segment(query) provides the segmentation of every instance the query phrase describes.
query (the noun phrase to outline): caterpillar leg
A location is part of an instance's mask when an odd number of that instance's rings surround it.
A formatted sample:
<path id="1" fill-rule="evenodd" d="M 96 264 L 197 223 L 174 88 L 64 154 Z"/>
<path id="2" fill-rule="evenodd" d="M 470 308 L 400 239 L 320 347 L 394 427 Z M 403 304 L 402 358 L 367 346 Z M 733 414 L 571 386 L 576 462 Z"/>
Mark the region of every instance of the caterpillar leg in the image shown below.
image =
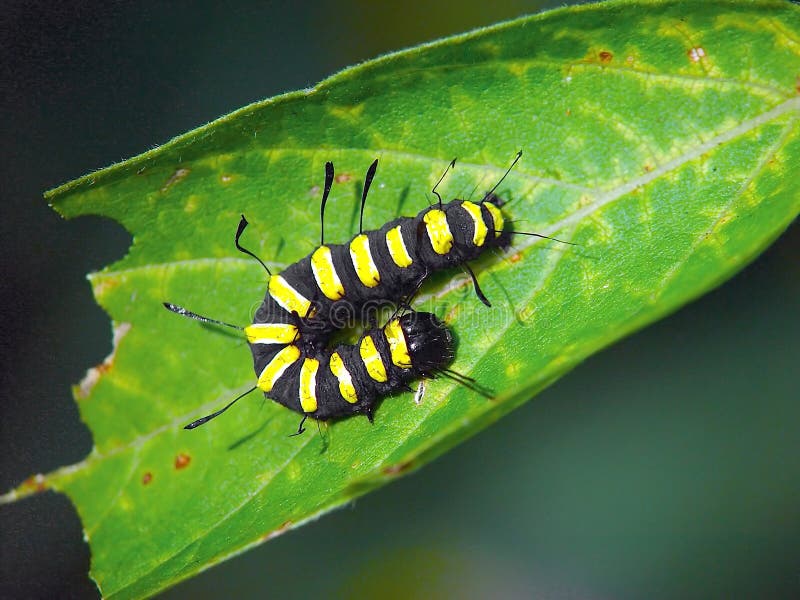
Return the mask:
<path id="1" fill-rule="evenodd" d="M 308 417 L 307 415 L 304 415 L 301 420 L 299 424 L 298 429 L 295 433 L 292 434 L 288 437 L 293 437 L 298 436 L 302 434 L 306 431 L 304 424 Z"/>
<path id="2" fill-rule="evenodd" d="M 492 306 L 490 302 L 485 295 L 481 289 L 478 283 L 476 276 L 474 272 L 469 265 L 465 262 L 462 266 L 466 273 L 471 277 L 473 284 L 475 292 L 481 302 L 488 307 Z"/>

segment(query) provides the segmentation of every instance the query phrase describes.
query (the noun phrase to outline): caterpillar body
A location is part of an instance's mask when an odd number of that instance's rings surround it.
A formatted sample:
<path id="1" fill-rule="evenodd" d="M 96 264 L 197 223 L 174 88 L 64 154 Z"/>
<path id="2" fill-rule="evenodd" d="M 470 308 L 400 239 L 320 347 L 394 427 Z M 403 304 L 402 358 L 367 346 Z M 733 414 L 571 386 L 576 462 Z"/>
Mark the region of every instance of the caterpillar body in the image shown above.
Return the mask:
<path id="1" fill-rule="evenodd" d="M 385 301 L 394 303 L 403 302 L 414 295 L 424 280 L 433 272 L 457 266 L 465 266 L 488 249 L 507 247 L 510 241 L 510 232 L 504 230 L 503 201 L 491 191 L 479 202 L 457 200 L 428 207 L 415 216 L 398 218 L 375 230 L 362 231 L 345 244 L 322 244 L 308 255 L 270 278 L 265 298 L 255 314 L 254 323 L 272 325 L 278 344 L 297 339 L 300 346 L 310 352 L 324 347 L 331 333 L 363 318 L 365 306 Z M 376 160 L 368 172 L 362 200 L 362 215 L 364 201 L 377 165 Z M 323 209 L 333 176 L 333 166 L 328 162 Z M 479 298 L 489 304 L 475 284 Z"/>
<path id="2" fill-rule="evenodd" d="M 454 342 L 452 334 L 436 316 L 430 313 L 410 311 L 400 317 L 392 317 L 384 327 L 367 330 L 355 345 L 341 344 L 335 348 L 309 353 L 296 343 L 276 344 L 261 337 L 264 328 L 256 324 L 245 328 L 245 333 L 253 351 L 256 372 L 258 376 L 257 386 L 270 398 L 292 410 L 319 420 L 327 420 L 361 412 L 371 418 L 376 402 L 391 393 L 406 389 L 411 381 L 425 377 L 432 377 L 446 370 L 454 358 Z"/>

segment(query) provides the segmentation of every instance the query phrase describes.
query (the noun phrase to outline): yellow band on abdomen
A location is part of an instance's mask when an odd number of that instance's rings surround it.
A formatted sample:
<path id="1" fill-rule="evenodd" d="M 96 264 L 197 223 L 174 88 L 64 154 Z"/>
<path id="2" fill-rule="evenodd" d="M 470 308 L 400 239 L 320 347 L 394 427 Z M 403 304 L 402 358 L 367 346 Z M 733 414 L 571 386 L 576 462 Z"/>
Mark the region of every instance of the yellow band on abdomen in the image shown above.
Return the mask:
<path id="1" fill-rule="evenodd" d="M 425 222 L 427 234 L 434 251 L 440 255 L 447 255 L 452 248 L 454 240 L 447 221 L 445 212 L 438 209 L 431 209 L 424 215 L 423 220 Z"/>
<path id="2" fill-rule="evenodd" d="M 504 227 L 504 218 L 501 212 L 493 203 L 489 202 L 484 202 L 483 204 L 489 211 L 492 216 L 493 220 L 493 228 L 495 231 L 495 237 L 499 237 L 501 234 Z"/>
<path id="3" fill-rule="evenodd" d="M 380 282 L 380 275 L 371 253 L 368 236 L 360 234 L 351 241 L 349 250 L 352 262 L 358 277 L 364 286 L 371 288 L 377 286 Z"/>
<path id="4" fill-rule="evenodd" d="M 316 377 L 319 366 L 319 361 L 312 358 L 305 358 L 300 372 L 299 395 L 300 404 L 305 413 L 311 413 L 317 411 Z"/>
<path id="5" fill-rule="evenodd" d="M 343 286 L 333 264 L 332 255 L 330 248 L 326 246 L 320 246 L 311 256 L 311 265 L 313 274 L 319 288 L 326 297 L 331 300 L 338 300 L 344 297 L 345 293 Z"/>
<path id="6" fill-rule="evenodd" d="M 402 236 L 401 227 L 398 226 L 389 230 L 386 235 L 387 248 L 393 261 L 398 267 L 405 268 L 411 265 L 413 261 L 407 250 Z"/>
<path id="7" fill-rule="evenodd" d="M 377 382 L 386 382 L 388 378 L 384 364 L 371 336 L 367 335 L 361 341 L 359 350 L 361 358 L 370 377 Z"/>
<path id="8" fill-rule="evenodd" d="M 409 369 L 412 365 L 404 333 L 398 319 L 392 319 L 384 328 L 384 334 L 388 343 L 393 364 L 398 367 L 405 369 Z"/>
<path id="9" fill-rule="evenodd" d="M 268 289 L 270 296 L 282 307 L 290 313 L 294 312 L 303 317 L 308 316 L 311 304 L 310 301 L 303 296 L 296 290 L 280 275 L 275 275 L 270 278 Z"/>
<path id="10" fill-rule="evenodd" d="M 472 219 L 474 228 L 473 231 L 473 244 L 477 247 L 481 247 L 484 243 L 488 231 L 480 206 L 471 202 L 466 201 L 462 202 L 462 206 Z"/>
<path id="11" fill-rule="evenodd" d="M 297 339 L 298 333 L 297 327 L 293 325 L 284 323 L 257 323 L 245 327 L 244 332 L 248 342 L 251 344 L 288 344 L 293 342 Z"/>
<path id="12" fill-rule="evenodd" d="M 339 354 L 335 352 L 331 355 L 330 362 L 330 369 L 339 382 L 339 390 L 342 397 L 349 403 L 353 404 L 357 402 L 358 398 L 356 390 L 353 384 L 351 375 L 344 364 L 343 360 Z"/>
<path id="13" fill-rule="evenodd" d="M 270 392 L 278 380 L 288 368 L 298 360 L 301 354 L 299 348 L 294 345 L 288 345 L 275 355 L 275 356 L 264 368 L 258 378 L 257 387 L 265 392 Z"/>

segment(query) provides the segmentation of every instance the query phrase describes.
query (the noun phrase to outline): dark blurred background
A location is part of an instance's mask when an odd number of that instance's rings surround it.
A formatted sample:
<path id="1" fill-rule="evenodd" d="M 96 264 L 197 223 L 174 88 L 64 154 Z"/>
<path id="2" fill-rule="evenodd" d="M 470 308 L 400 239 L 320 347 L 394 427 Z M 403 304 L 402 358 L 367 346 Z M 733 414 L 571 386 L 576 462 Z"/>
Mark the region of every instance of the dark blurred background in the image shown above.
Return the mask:
<path id="1" fill-rule="evenodd" d="M 684 598 L 792 598 L 800 591 L 800 411 L 796 382 L 800 343 L 800 227 L 796 224 L 757 261 L 725 285 L 685 309 L 596 356 L 506 419 L 417 473 L 297 531 L 274 540 L 168 591 L 166 598 L 271 595 L 284 598 L 343 596 L 391 597 Z M 250 102 L 312 84 L 343 67 L 388 51 L 542 9 L 553 2 L 463 1 L 459 5 L 334 0 L 305 4 L 286 1 L 249 3 L 106 3 L 6 1 L 2 3 L 2 169 L 0 369 L 2 394 L 0 492 L 32 474 L 81 460 L 91 449 L 91 435 L 79 419 L 69 388 L 110 351 L 110 326 L 83 276 L 123 256 L 131 239 L 115 222 L 93 217 L 64 222 L 43 202 L 42 191 L 87 172 L 131 156 Z M 66 497 L 48 493 L 0 509 L 0 597 L 93 597 L 97 593 L 87 576 L 89 556 L 75 512 Z"/>

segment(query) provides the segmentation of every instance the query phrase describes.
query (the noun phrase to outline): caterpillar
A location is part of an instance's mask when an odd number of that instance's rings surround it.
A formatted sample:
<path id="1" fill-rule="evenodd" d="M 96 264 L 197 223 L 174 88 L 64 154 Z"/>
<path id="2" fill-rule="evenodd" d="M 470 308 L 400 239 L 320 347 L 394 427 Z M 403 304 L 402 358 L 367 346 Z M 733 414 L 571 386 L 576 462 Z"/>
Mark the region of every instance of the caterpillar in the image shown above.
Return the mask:
<path id="1" fill-rule="evenodd" d="M 454 158 L 431 191 L 439 201 L 413 217 L 398 217 L 377 230 L 363 231 L 363 216 L 367 195 L 377 169 L 377 159 L 369 167 L 362 192 L 359 231 L 347 244 L 326 244 L 324 238 L 324 211 L 334 178 L 333 164 L 328 161 L 320 210 L 320 245 L 311 253 L 275 275 L 259 257 L 239 243 L 248 222 L 242 214 L 235 238 L 236 249 L 256 259 L 270 275 L 267 291 L 251 325 L 244 328 L 198 315 L 165 301 L 166 309 L 198 320 L 243 330 L 252 352 L 258 384 L 220 410 L 185 426 L 191 430 L 222 413 L 249 392 L 260 388 L 266 396 L 303 415 L 298 434 L 309 415 L 320 421 L 363 412 L 370 420 L 377 399 L 406 387 L 411 380 L 443 374 L 491 398 L 474 380 L 447 368 L 454 358 L 453 335 L 433 314 L 409 311 L 401 317 L 392 317 L 382 329 L 372 327 L 354 346 L 340 345 L 334 351 L 327 348 L 331 333 L 360 315 L 368 304 L 384 300 L 406 307 L 431 272 L 460 265 L 471 275 L 479 300 L 490 306 L 468 264 L 489 248 L 505 248 L 514 232 L 559 241 L 544 235 L 507 230 L 501 208 L 504 203 L 494 192 L 522 156 L 520 151 L 504 175 L 479 203 L 456 199 L 445 204 L 436 189 L 455 162 Z"/>
<path id="2" fill-rule="evenodd" d="M 327 161 L 325 184 L 320 211 L 321 230 L 320 245 L 311 253 L 279 273 L 271 275 L 265 297 L 254 318 L 254 324 L 271 324 L 281 343 L 297 334 L 308 350 L 324 347 L 331 332 L 357 320 L 368 304 L 387 300 L 394 302 L 406 300 L 414 295 L 428 275 L 436 271 L 456 266 L 464 266 L 472 276 L 478 296 L 485 304 L 490 305 L 467 264 L 489 248 L 501 248 L 509 245 L 510 233 L 504 230 L 504 218 L 500 208 L 504 202 L 493 193 L 497 186 L 478 203 L 458 199 L 444 204 L 434 185 L 433 192 L 439 200 L 438 204 L 428 207 L 414 217 L 400 217 L 375 230 L 363 231 L 363 215 L 366 198 L 377 168 L 377 159 L 368 168 L 362 194 L 359 233 L 346 244 L 326 244 L 324 238 L 324 211 L 334 176 L 333 164 Z M 242 251 L 255 256 L 239 245 L 239 238 L 248 222 L 242 217 L 235 244 Z"/>
<path id="3" fill-rule="evenodd" d="M 302 346 L 310 352 L 323 348 L 332 332 L 354 322 L 362 321 L 365 306 L 383 301 L 408 303 L 428 276 L 435 271 L 461 266 L 471 276 L 476 294 L 485 305 L 491 306 L 468 263 L 490 249 L 508 247 L 512 234 L 528 235 L 556 241 L 562 241 L 540 234 L 508 230 L 501 207 L 505 204 L 494 192 L 523 155 L 520 150 L 502 177 L 480 202 L 456 199 L 445 204 L 436 189 L 455 162 L 451 162 L 431 191 L 439 200 L 413 217 L 396 218 L 375 230 L 363 231 L 363 217 L 366 198 L 377 169 L 377 158 L 368 168 L 363 189 L 358 234 L 345 244 L 326 244 L 324 237 L 324 212 L 334 177 L 333 163 L 327 162 L 324 188 L 320 210 L 320 246 L 276 275 L 254 254 L 240 245 L 239 240 L 248 223 L 242 215 L 235 241 L 239 250 L 257 259 L 270 275 L 266 294 L 254 317 L 254 323 L 270 325 L 276 336 L 276 343 L 284 343 L 298 334 Z"/>
<path id="4" fill-rule="evenodd" d="M 266 396 L 303 416 L 297 434 L 304 432 L 303 424 L 308 416 L 323 421 L 359 413 L 364 414 L 372 421 L 376 403 L 384 397 L 398 391 L 411 389 L 408 384 L 414 380 L 443 374 L 465 385 L 473 386 L 483 393 L 473 380 L 448 368 L 455 356 L 454 339 L 449 329 L 432 313 L 409 311 L 399 316 L 392 316 L 384 326 L 366 331 L 354 345 L 340 344 L 335 348 L 309 354 L 297 344 L 298 338 L 287 344 L 276 344 L 270 336 L 264 337 L 265 329 L 261 323 L 242 327 L 198 315 L 166 301 L 163 305 L 170 311 L 201 321 L 242 330 L 253 351 L 258 379 L 256 385 L 221 409 L 186 425 L 185 429 L 193 429 L 220 415 L 243 397 L 256 389 L 261 389 Z"/>

